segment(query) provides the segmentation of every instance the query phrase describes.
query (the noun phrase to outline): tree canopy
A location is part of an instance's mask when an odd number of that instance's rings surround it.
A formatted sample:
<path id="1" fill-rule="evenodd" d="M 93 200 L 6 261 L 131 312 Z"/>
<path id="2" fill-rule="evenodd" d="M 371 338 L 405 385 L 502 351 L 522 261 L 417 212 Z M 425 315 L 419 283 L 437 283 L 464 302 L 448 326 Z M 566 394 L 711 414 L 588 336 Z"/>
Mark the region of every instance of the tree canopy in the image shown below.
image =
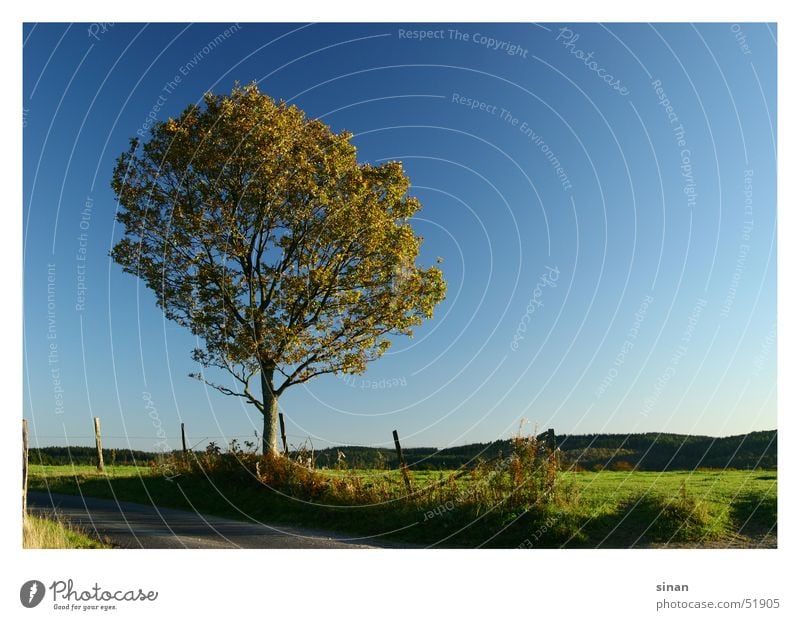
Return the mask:
<path id="1" fill-rule="evenodd" d="M 421 242 L 409 222 L 422 205 L 408 193 L 410 182 L 398 161 L 375 165 L 359 162 L 349 132 L 336 133 L 319 120 L 311 119 L 295 106 L 273 100 L 254 85 L 236 86 L 230 94 L 206 94 L 201 105 L 189 105 L 178 118 L 154 123 L 148 141 L 132 140 L 130 149 L 118 158 L 111 183 L 119 203 L 117 219 L 125 231 L 110 255 L 127 272 L 140 277 L 153 292 L 166 317 L 191 330 L 203 343 L 192 354 L 205 370 L 212 367 L 227 371 L 235 380 L 222 383 L 199 371 L 196 376 L 225 394 L 243 397 L 264 415 L 264 450 L 276 451 L 277 399 L 287 388 L 326 373 L 362 373 L 370 361 L 378 358 L 390 347 L 392 335 L 411 335 L 413 328 L 432 315 L 435 306 L 445 298 L 446 285 L 440 269 L 416 265 Z M 260 391 L 252 386 L 260 378 Z"/>

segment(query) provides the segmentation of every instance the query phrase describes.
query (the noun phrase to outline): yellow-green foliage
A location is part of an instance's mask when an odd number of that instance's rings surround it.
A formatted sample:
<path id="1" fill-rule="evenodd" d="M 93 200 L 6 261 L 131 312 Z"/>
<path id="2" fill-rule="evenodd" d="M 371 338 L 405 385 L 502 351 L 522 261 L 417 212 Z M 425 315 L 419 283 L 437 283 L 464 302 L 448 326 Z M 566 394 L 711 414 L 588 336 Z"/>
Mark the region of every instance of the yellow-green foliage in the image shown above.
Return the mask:
<path id="1" fill-rule="evenodd" d="M 411 184 L 399 161 L 375 166 L 359 162 L 349 132 L 335 133 L 321 121 L 307 118 L 297 106 L 275 101 L 252 84 L 223 95 L 207 93 L 201 106 L 189 105 L 179 117 L 154 124 L 148 141 L 133 140 L 130 149 L 119 157 L 111 185 L 120 202 L 117 218 L 125 232 L 110 254 L 117 263 L 148 284 L 166 317 L 189 329 L 202 341 L 193 358 L 204 367 L 215 367 L 233 375 L 239 389 L 211 381 L 203 374 L 196 376 L 225 394 L 243 397 L 265 415 L 264 449 L 276 452 L 276 400 L 286 388 L 325 373 L 360 373 L 390 347 L 390 334 L 410 335 L 445 297 L 446 284 L 439 268 L 416 265 L 421 242 L 409 222 L 422 205 L 407 193 Z"/>

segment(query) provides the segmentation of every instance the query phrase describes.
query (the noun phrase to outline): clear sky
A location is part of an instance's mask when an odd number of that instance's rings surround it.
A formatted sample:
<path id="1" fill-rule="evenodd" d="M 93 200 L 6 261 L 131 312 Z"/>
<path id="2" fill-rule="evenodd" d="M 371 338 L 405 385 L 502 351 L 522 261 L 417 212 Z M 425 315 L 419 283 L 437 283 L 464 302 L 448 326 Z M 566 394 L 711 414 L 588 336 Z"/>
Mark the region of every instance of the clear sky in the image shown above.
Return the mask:
<path id="1" fill-rule="evenodd" d="M 149 290 L 109 261 L 108 252 L 121 233 L 114 225 L 115 199 L 109 185 L 115 159 L 137 133 L 197 102 L 205 91 L 229 92 L 234 83 L 256 81 L 267 95 L 292 102 L 337 130 L 350 130 L 362 162 L 401 159 L 423 206 L 413 223 L 424 240 L 420 263 L 440 263 L 449 285 L 448 297 L 412 340 L 401 339 L 361 377 L 322 377 L 288 390 L 281 399 L 291 443 L 388 445 L 396 428 L 407 446 L 446 446 L 510 436 L 521 420 L 562 433 L 657 431 L 725 435 L 776 427 L 776 26 L 761 24 L 447 24 L 118 24 L 25 24 L 23 82 L 24 132 L 24 408 L 34 445 L 91 444 L 91 416 L 101 416 L 106 447 L 155 448 L 160 427 L 175 447 L 183 421 L 191 444 L 250 437 L 262 424 L 257 410 L 191 380 L 193 336 L 163 319 Z"/>

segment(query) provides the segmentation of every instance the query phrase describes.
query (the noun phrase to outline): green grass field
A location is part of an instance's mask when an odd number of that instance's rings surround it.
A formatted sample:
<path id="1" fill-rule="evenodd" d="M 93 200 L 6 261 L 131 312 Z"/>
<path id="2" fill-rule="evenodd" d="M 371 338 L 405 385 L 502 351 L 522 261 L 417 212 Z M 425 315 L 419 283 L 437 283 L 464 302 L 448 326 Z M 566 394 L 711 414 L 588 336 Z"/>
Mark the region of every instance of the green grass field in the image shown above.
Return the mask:
<path id="1" fill-rule="evenodd" d="M 567 500 L 552 505 L 507 509 L 501 503 L 477 514 L 453 501 L 437 504 L 433 493 L 425 505 L 394 499 L 380 504 L 336 506 L 299 500 L 246 480 L 235 483 L 218 476 L 180 475 L 171 479 L 148 466 L 109 466 L 103 474 L 88 466 L 30 466 L 30 489 L 110 498 L 184 509 L 240 519 L 325 528 L 365 535 L 382 535 L 390 539 L 428 545 L 455 546 L 524 547 L 737 546 L 775 546 L 777 538 L 777 471 L 700 470 L 693 472 L 560 472 L 557 484 L 568 490 Z M 393 489 L 392 493 L 401 498 L 403 485 L 399 472 L 372 470 L 325 470 L 320 473 L 332 479 L 358 477 L 363 485 L 380 483 Z M 451 472 L 429 471 L 411 473 L 415 490 L 430 488 Z M 475 482 L 463 477 L 458 483 L 466 493 Z"/>

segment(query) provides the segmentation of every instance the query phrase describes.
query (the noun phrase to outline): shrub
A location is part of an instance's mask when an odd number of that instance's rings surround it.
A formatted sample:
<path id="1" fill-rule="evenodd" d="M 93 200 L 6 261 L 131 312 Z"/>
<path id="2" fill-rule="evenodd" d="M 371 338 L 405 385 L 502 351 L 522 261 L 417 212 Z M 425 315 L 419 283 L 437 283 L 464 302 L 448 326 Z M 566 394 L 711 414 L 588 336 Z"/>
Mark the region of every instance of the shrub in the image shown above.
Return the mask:
<path id="1" fill-rule="evenodd" d="M 281 455 L 259 455 L 241 448 L 233 441 L 224 453 L 216 444 L 211 444 L 202 452 L 168 455 L 151 466 L 171 474 L 192 475 L 225 480 L 233 484 L 256 484 L 288 496 L 306 501 L 345 506 L 391 503 L 390 510 L 428 510 L 441 505 L 453 506 L 447 511 L 471 518 L 491 512 L 499 516 L 519 513 L 565 499 L 572 491 L 561 483 L 558 453 L 549 450 L 533 436 L 517 436 L 510 443 L 510 454 L 487 461 L 479 461 L 472 469 L 448 474 L 442 473 L 436 481 L 426 477 L 426 484 L 418 484 L 413 471 L 409 471 L 413 492 L 409 494 L 396 471 L 367 472 L 349 467 L 343 453 L 330 471 L 315 469 L 313 450 L 305 446 L 292 451 L 289 457 Z"/>

